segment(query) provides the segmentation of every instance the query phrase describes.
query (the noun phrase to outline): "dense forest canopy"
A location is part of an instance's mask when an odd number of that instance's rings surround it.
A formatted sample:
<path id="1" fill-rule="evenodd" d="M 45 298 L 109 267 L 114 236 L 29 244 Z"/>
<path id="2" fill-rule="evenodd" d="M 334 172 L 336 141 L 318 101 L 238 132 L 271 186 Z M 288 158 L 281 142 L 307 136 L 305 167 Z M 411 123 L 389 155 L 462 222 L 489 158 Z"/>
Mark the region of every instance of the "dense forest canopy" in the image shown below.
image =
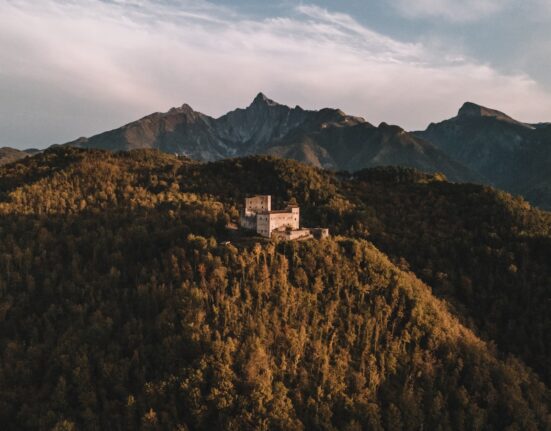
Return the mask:
<path id="1" fill-rule="evenodd" d="M 425 175 L 409 169 L 380 168 L 354 173 L 332 173 L 287 160 L 258 156 L 203 164 L 149 150 L 118 154 L 56 147 L 34 157 L 0 167 L 0 421 L 5 429 L 168 429 L 195 430 L 230 429 L 408 430 L 489 429 L 534 430 L 551 428 L 550 353 L 551 217 L 519 199 L 483 186 L 449 183 L 440 175 Z M 226 225 L 236 220 L 243 197 L 255 193 L 272 193 L 276 204 L 298 202 L 305 226 L 330 226 L 333 239 L 295 243 L 273 243 L 259 238 L 230 236 Z"/>

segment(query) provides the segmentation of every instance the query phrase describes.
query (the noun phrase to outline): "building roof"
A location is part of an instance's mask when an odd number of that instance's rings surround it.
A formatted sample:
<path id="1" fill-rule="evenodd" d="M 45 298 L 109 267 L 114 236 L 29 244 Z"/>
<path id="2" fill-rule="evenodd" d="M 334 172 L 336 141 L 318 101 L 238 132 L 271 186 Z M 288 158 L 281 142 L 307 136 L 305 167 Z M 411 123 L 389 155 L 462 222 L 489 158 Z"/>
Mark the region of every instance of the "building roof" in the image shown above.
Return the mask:
<path id="1" fill-rule="evenodd" d="M 292 211 L 291 207 L 288 207 L 288 208 L 281 210 L 274 210 L 268 211 L 258 212 L 258 214 L 263 215 L 288 213 L 292 213 Z"/>

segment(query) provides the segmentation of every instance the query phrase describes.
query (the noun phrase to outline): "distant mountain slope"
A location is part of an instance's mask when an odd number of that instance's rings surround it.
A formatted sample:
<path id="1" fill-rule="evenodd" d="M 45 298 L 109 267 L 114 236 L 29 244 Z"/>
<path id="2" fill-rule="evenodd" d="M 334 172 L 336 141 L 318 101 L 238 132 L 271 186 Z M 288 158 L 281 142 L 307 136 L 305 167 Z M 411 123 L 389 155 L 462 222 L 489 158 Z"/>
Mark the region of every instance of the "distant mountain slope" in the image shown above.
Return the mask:
<path id="1" fill-rule="evenodd" d="M 545 124 L 533 125 L 519 122 L 501 112 L 470 103 L 465 103 L 456 117 L 429 126 L 425 131 L 415 132 L 416 136 L 432 143 L 451 157 L 469 168 L 484 178 L 486 182 L 514 193 L 522 195 L 531 202 L 544 208 L 551 208 L 551 125 Z"/>
<path id="2" fill-rule="evenodd" d="M 479 178 L 459 163 L 455 161 L 428 143 L 406 132 L 398 126 L 391 126 L 384 123 L 376 127 L 366 123 L 361 123 L 355 125 L 342 127 L 338 126 L 320 128 L 319 130 L 308 132 L 298 131 L 294 134 L 289 136 L 281 143 L 266 150 L 268 154 L 309 162 L 317 166 L 353 171 L 368 167 L 394 165 L 416 168 L 423 171 L 435 173 L 439 171 L 445 173 L 449 179 L 457 181 L 466 180 L 475 181 Z M 306 147 L 317 156 L 312 156 L 313 162 L 300 155 L 296 156 L 297 149 L 301 149 Z M 323 159 L 316 158 L 319 153 Z"/>
<path id="3" fill-rule="evenodd" d="M 478 176 L 431 145 L 395 126 L 385 124 L 375 127 L 362 118 L 349 116 L 340 110 L 327 108 L 317 111 L 309 111 L 298 107 L 292 108 L 279 104 L 260 93 L 247 108 L 234 110 L 216 119 L 197 112 L 187 105 L 162 113 L 155 113 L 117 129 L 88 138 L 81 138 L 68 144 L 79 147 L 118 150 L 127 150 L 141 148 L 155 148 L 165 152 L 181 154 L 197 160 L 211 161 L 224 158 L 256 154 L 271 154 L 306 162 L 315 166 L 341 170 L 356 170 L 364 167 L 397 164 L 416 168 L 430 172 L 443 172 L 450 180 L 463 181 L 478 181 Z"/>
<path id="4" fill-rule="evenodd" d="M 470 275 L 478 271 L 500 277 L 487 287 L 480 280 L 464 281 L 466 295 L 478 289 L 482 298 L 505 280 L 514 280 L 492 307 L 516 316 L 518 298 L 541 302 L 533 288 L 547 275 L 545 267 L 536 272 L 546 245 L 522 244 L 520 257 L 508 248 L 508 235 L 543 241 L 548 237 L 546 214 L 483 186 L 450 184 L 437 177 L 396 168 L 337 174 L 288 160 L 259 155 L 203 164 L 148 149 L 116 154 L 103 151 L 59 147 L 0 169 L 0 422 L 6 430 L 34 429 L 327 430 L 545 430 L 551 427 L 549 386 L 518 357 L 504 355 L 500 343 L 486 342 L 464 324 L 470 311 L 484 313 L 489 299 L 463 313 L 434 295 L 434 287 L 423 283 L 399 258 L 401 249 L 426 264 L 419 272 L 428 271 L 438 283 L 457 281 L 443 272 L 448 264 Z M 300 243 L 274 243 L 258 237 L 230 236 L 225 225 L 235 217 L 244 194 L 271 191 L 277 203 L 296 198 L 307 223 L 324 222 L 338 238 Z M 547 320 L 530 329 L 530 321 L 498 321 L 489 313 L 490 323 L 511 331 L 530 330 L 549 335 Z M 366 239 L 372 228 L 376 239 L 393 251 L 393 261 Z M 457 244 L 480 257 L 463 265 Z M 519 336 L 521 353 L 528 358 L 531 345 Z M 518 266 L 515 271 L 502 271 L 502 264 Z M 533 311 L 525 306 L 523 317 Z"/>
<path id="5" fill-rule="evenodd" d="M 29 153 L 23 151 L 8 147 L 0 147 L 0 165 L 10 163 L 29 156 Z"/>

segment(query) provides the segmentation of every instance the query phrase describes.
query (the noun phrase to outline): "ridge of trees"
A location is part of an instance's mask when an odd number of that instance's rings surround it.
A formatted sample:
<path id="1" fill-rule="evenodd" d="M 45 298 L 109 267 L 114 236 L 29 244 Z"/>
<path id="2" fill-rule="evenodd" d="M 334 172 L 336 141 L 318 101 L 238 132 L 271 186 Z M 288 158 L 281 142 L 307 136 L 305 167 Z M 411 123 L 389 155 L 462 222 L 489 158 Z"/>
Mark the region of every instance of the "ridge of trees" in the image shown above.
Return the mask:
<path id="1" fill-rule="evenodd" d="M 508 195 L 481 186 L 449 184 L 442 179 L 393 168 L 363 175 L 334 174 L 289 161 L 262 156 L 203 164 L 149 150 L 116 154 L 67 148 L 58 148 L 0 169 L 0 421 L 6 429 L 303 429 L 345 430 L 376 429 L 484 429 L 537 430 L 551 427 L 551 395 L 546 383 L 549 322 L 544 315 L 549 282 L 549 216 Z M 279 202 L 297 200 L 306 224 L 328 224 L 336 238 L 298 243 L 221 244 L 228 222 L 235 219 L 243 196 L 250 193 L 272 193 Z"/>

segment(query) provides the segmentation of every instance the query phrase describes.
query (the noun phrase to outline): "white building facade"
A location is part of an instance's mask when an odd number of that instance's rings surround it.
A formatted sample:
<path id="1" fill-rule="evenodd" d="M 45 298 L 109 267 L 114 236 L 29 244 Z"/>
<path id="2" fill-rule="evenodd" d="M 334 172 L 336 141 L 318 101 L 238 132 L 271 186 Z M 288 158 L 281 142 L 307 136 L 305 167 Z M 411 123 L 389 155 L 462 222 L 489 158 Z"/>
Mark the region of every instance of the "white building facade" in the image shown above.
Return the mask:
<path id="1" fill-rule="evenodd" d="M 299 229 L 300 223 L 300 210 L 298 206 L 289 206 L 283 210 L 271 210 L 271 195 L 259 195 L 245 199 L 245 208 L 240 220 L 241 226 L 247 229 L 255 230 L 258 234 L 269 238 L 274 230 L 284 228 L 295 230 Z"/>

